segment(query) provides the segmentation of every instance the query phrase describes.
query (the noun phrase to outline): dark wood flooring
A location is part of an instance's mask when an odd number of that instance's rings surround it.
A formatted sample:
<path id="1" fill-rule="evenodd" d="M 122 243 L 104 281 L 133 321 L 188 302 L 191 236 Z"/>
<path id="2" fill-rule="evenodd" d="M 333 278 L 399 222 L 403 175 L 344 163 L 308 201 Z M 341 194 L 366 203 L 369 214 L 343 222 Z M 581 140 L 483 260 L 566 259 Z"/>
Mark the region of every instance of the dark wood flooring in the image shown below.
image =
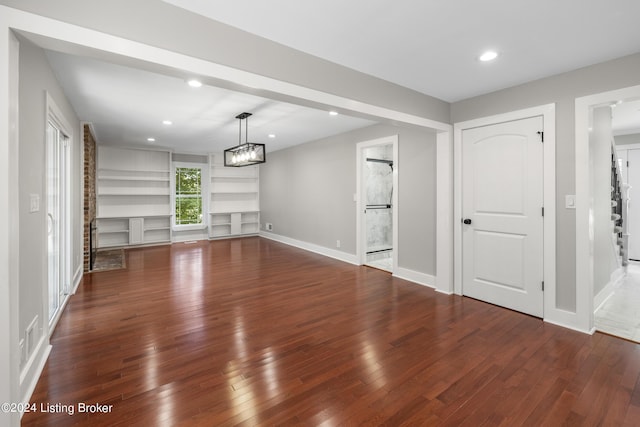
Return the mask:
<path id="1" fill-rule="evenodd" d="M 538 319 L 466 298 L 444 295 L 371 268 L 354 266 L 257 237 L 128 250 L 126 269 L 86 275 L 77 294 L 72 297 L 52 337 L 53 349 L 31 401 L 37 405 L 71 405 L 75 413 L 25 413 L 23 426 L 262 426 L 279 425 L 332 426 L 385 425 L 389 426 L 580 425 L 640 425 L 640 345 L 598 333 L 590 336 L 545 323 Z M 108 413 L 78 413 L 79 403 L 112 405 Z"/>

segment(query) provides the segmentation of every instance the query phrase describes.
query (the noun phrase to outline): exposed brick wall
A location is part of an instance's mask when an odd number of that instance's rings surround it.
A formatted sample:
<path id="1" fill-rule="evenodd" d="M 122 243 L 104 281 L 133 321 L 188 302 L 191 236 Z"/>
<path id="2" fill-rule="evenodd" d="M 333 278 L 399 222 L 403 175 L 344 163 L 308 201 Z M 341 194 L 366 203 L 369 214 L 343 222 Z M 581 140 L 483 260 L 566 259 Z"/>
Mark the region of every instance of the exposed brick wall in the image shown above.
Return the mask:
<path id="1" fill-rule="evenodd" d="M 90 126 L 86 124 L 84 126 L 84 218 L 84 234 L 83 238 L 84 244 L 84 271 L 89 272 L 90 254 L 89 238 L 91 232 L 90 227 L 91 222 L 95 219 L 96 215 L 96 143 L 94 137 L 91 132 Z"/>

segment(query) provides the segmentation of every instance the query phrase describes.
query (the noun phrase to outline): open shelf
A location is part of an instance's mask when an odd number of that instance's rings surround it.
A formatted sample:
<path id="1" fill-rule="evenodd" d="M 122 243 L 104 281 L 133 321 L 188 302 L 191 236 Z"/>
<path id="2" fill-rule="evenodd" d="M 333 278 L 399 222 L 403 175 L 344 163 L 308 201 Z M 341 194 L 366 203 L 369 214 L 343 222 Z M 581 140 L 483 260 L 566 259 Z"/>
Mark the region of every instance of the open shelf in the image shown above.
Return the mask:
<path id="1" fill-rule="evenodd" d="M 222 163 L 222 156 L 210 155 L 210 162 L 211 167 L 210 174 L 211 179 L 210 190 L 210 215 L 209 238 L 222 238 L 256 234 L 260 231 L 259 196 L 259 173 L 258 166 L 237 167 L 225 167 Z"/>

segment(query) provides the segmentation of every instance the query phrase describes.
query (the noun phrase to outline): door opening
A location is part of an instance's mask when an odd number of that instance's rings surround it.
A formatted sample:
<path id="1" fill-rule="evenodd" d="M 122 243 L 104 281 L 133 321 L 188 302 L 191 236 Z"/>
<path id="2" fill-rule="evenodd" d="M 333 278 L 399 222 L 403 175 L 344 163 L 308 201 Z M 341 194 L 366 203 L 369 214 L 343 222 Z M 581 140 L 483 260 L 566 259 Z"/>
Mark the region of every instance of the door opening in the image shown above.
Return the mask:
<path id="1" fill-rule="evenodd" d="M 55 121 L 51 119 L 47 122 L 46 144 L 47 216 L 47 251 L 48 317 L 50 325 L 54 323 L 66 299 L 70 293 L 71 250 L 70 225 L 70 152 L 69 137 Z"/>
<path id="2" fill-rule="evenodd" d="M 358 156 L 360 183 L 359 187 L 360 197 L 360 205 L 359 254 L 361 264 L 376 268 L 393 273 L 397 268 L 397 138 L 388 138 L 359 144 Z"/>

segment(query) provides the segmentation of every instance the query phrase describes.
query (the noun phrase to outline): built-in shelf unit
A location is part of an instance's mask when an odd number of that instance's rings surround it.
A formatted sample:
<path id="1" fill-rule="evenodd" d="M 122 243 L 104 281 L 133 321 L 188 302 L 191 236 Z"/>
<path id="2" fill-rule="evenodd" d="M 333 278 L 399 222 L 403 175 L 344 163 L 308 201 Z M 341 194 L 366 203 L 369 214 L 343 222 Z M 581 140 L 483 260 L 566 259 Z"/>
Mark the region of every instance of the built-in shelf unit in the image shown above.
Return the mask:
<path id="1" fill-rule="evenodd" d="M 209 238 L 222 238 L 257 234 L 260 230 L 259 193 L 259 179 L 258 166 L 232 167 L 224 167 L 222 155 L 210 155 L 210 211 Z"/>
<path id="2" fill-rule="evenodd" d="M 171 242 L 171 216 L 170 155 L 169 151 L 161 151 L 137 149 L 99 145 L 97 159 L 97 232 L 98 248 L 117 247 Z"/>

